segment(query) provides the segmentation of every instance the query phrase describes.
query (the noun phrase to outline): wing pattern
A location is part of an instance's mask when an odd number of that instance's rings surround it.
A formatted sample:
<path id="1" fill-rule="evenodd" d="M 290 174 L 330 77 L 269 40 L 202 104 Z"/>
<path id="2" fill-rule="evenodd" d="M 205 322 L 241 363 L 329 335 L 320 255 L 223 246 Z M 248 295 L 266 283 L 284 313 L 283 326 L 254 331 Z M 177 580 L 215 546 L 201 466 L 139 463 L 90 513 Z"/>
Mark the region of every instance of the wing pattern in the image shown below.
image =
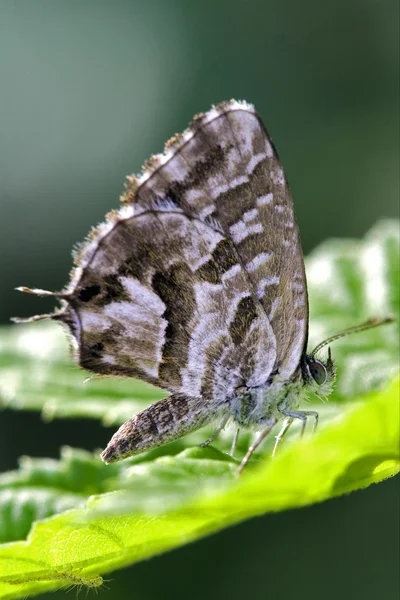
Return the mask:
<path id="1" fill-rule="evenodd" d="M 141 378 L 173 392 L 193 397 L 213 398 L 223 402 L 240 386 L 263 386 L 274 375 L 288 381 L 297 368 L 307 338 L 308 310 L 303 258 L 289 189 L 278 158 L 263 124 L 251 105 L 231 101 L 197 117 L 185 133 L 175 137 L 168 143 L 164 154 L 152 157 L 139 177 L 129 177 L 122 210 L 109 215 L 107 222 L 95 230 L 75 258 L 77 266 L 67 289 L 62 293 L 64 304 L 57 317 L 68 325 L 77 343 L 80 365 L 97 372 L 127 375 Z"/>

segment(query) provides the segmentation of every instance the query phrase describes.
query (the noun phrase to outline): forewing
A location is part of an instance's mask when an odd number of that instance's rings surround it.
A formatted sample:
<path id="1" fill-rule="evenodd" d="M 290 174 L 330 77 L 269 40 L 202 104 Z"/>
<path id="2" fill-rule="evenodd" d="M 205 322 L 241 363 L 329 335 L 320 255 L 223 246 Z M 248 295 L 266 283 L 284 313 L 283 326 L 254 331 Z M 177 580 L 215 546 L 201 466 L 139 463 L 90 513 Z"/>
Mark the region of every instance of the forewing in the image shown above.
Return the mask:
<path id="1" fill-rule="evenodd" d="M 165 154 L 154 156 L 147 164 L 140 178 L 130 177 L 124 199 L 130 205 L 134 205 L 136 214 L 152 209 L 161 203 L 183 213 L 197 218 L 212 228 L 219 230 L 232 243 L 241 268 L 246 272 L 248 285 L 254 298 L 259 300 L 278 340 L 275 369 L 283 380 L 288 379 L 297 367 L 307 340 L 308 322 L 308 304 L 304 265 L 298 228 L 295 220 L 291 194 L 277 154 L 260 118 L 251 105 L 232 101 L 215 108 L 203 115 L 199 115 L 184 134 L 175 137 L 167 144 Z"/>
<path id="2" fill-rule="evenodd" d="M 151 209 L 135 214 L 129 206 L 123 214 L 116 214 L 94 234 L 92 242 L 86 245 L 78 260 L 79 266 L 65 295 L 65 305 L 58 318 L 68 325 L 77 343 L 78 358 L 82 366 L 99 373 L 138 377 L 173 392 L 195 397 L 212 398 L 223 403 L 239 385 L 262 385 L 272 370 L 275 360 L 275 339 L 265 313 L 249 287 L 246 273 L 238 261 L 233 243 L 220 232 L 199 220 L 175 210 L 171 202 L 158 202 L 158 209 Z"/>

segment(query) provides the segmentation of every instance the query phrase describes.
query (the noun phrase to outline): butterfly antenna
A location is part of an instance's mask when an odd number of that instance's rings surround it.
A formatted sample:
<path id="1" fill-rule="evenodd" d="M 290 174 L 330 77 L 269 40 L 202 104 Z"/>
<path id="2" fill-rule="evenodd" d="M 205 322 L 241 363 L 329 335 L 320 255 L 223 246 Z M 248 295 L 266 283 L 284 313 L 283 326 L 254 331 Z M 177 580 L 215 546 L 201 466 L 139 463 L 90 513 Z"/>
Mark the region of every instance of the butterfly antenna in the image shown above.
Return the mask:
<path id="1" fill-rule="evenodd" d="M 349 328 L 330 337 L 326 339 L 316 346 L 316 348 L 311 352 L 310 356 L 313 357 L 325 346 L 336 340 L 348 335 L 358 332 L 370 329 L 378 326 L 391 323 L 395 321 L 394 317 L 390 316 L 382 319 L 377 318 L 373 318 L 360 325 L 353 327 Z"/>

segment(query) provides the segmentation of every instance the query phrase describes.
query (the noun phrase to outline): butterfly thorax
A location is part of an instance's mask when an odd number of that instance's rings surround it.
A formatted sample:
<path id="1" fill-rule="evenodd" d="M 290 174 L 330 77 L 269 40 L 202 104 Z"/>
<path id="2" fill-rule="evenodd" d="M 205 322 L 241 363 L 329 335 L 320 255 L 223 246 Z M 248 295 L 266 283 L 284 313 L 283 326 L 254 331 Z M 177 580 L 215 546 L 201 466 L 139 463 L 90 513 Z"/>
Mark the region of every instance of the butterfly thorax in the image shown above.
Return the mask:
<path id="1" fill-rule="evenodd" d="M 275 418 L 277 419 L 281 418 L 282 410 L 294 410 L 299 406 L 305 394 L 304 383 L 300 369 L 295 372 L 290 381 L 281 381 L 278 376 L 271 382 L 263 386 L 252 388 L 243 387 L 238 390 L 238 395 L 230 402 L 230 409 L 233 418 L 241 427 L 257 427 L 270 420 Z"/>

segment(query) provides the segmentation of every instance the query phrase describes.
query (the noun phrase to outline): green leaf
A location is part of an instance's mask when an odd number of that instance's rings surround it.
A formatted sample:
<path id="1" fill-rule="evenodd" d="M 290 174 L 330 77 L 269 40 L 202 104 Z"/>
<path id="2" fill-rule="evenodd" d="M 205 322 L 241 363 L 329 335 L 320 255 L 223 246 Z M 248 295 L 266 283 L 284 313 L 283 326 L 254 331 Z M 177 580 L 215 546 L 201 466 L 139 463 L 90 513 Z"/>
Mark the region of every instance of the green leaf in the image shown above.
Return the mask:
<path id="1" fill-rule="evenodd" d="M 394 383 L 385 390 L 357 400 L 317 435 L 287 446 L 274 460 L 260 461 L 259 466 L 240 478 L 235 476 L 233 465 L 224 454 L 212 449 L 188 449 L 175 458 L 165 457 L 131 467 L 132 489 L 128 492 L 115 492 L 92 497 L 85 508 L 73 509 L 34 524 L 27 541 L 0 545 L 0 598 L 18 598 L 24 595 L 68 585 L 85 585 L 91 587 L 101 585 L 102 574 L 178 546 L 250 517 L 267 512 L 302 506 L 355 490 L 393 475 L 399 471 L 399 384 Z M 114 506 L 117 499 L 124 498 L 128 503 L 137 493 L 150 499 L 146 507 L 143 496 L 128 514 L 99 516 Z M 52 465 L 59 485 L 74 487 L 75 477 Z"/>
<path id="2" fill-rule="evenodd" d="M 6 542 L 25 538 L 29 532 L 31 526 L 34 521 L 71 508 L 85 506 L 88 497 L 94 494 L 100 494 L 110 489 L 109 480 L 116 476 L 117 472 L 113 464 L 111 470 L 96 457 L 85 451 L 64 447 L 61 451 L 61 460 L 22 457 L 19 462 L 19 470 L 0 474 L 0 542 Z"/>
<path id="3" fill-rule="evenodd" d="M 293 427 L 273 461 L 269 457 L 274 440 L 272 435 L 240 479 L 236 474 L 238 462 L 227 455 L 232 433 L 224 430 L 213 447 L 201 448 L 195 446 L 212 432 L 203 430 L 162 448 L 106 467 L 95 454 L 64 447 L 60 460 L 22 458 L 18 470 L 0 475 L 0 541 L 7 542 L 0 546 L 0 598 L 17 598 L 49 589 L 71 585 L 101 586 L 101 574 L 193 540 L 249 517 L 317 502 L 370 485 L 399 472 L 399 384 L 387 382 L 398 372 L 399 339 L 398 322 L 340 340 L 333 348 L 338 367 L 338 385 L 328 404 L 313 401 L 322 418 L 318 434 L 298 440 L 298 428 Z M 85 383 L 85 374 L 72 365 L 62 331 L 53 323 L 4 328 L 0 339 L 0 403 L 12 409 L 41 410 L 44 418 L 82 416 L 101 419 L 106 424 L 119 424 L 148 404 L 164 396 L 164 392 L 135 381 L 97 377 Z M 330 240 L 314 251 L 307 261 L 311 318 L 310 345 L 339 330 L 373 317 L 399 314 L 399 225 L 397 221 L 380 222 L 362 241 Z M 241 435 L 238 456 L 243 455 L 251 439 L 251 433 Z M 24 538 L 30 531 L 27 541 L 13 541 Z"/>
<path id="4" fill-rule="evenodd" d="M 346 400 L 359 393 L 378 388 L 399 369 L 400 261 L 400 223 L 396 220 L 387 220 L 378 223 L 361 241 L 351 240 L 328 240 L 316 249 L 306 261 L 310 303 L 310 346 L 312 347 L 330 335 L 347 327 L 361 323 L 372 317 L 384 317 L 390 315 L 396 319 L 395 323 L 343 338 L 335 344 L 332 350 L 338 366 L 338 379 L 333 398 L 337 400 Z"/>

